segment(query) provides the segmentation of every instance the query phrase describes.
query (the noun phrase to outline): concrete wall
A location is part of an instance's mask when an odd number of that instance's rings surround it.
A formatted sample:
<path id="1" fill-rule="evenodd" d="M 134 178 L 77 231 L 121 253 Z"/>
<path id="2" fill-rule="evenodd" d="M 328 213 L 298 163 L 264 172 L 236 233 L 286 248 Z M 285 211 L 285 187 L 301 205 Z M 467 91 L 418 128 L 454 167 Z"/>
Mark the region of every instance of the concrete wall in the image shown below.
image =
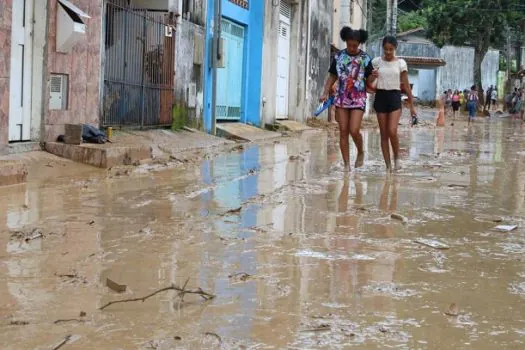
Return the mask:
<path id="1" fill-rule="evenodd" d="M 330 60 L 330 46 L 332 38 L 332 17 L 333 9 L 331 0 L 311 0 L 302 2 L 292 6 L 290 46 L 289 96 L 288 101 L 289 119 L 301 122 L 305 122 L 307 118 L 311 117 L 318 105 L 318 99 L 322 92 L 327 77 Z M 271 124 L 275 122 L 277 108 L 276 101 L 277 61 L 279 14 L 279 6 L 271 6 L 273 0 L 266 0 L 264 34 L 263 57 L 262 92 L 262 118 L 264 123 Z"/>
<path id="2" fill-rule="evenodd" d="M 442 67 L 438 69 L 438 83 L 437 92 L 438 94 L 448 89 L 461 89 L 470 88 L 474 83 L 474 48 L 468 47 L 460 47 L 446 46 L 441 49 L 441 56 L 446 62 L 446 66 Z M 499 51 L 494 50 L 490 50 L 485 57 L 482 63 L 482 83 L 485 90 L 488 86 L 497 84 L 497 73 L 499 69 Z"/>
<path id="3" fill-rule="evenodd" d="M 186 109 L 187 113 L 187 121 L 189 125 L 198 128 L 202 126 L 203 99 L 202 66 L 194 64 L 195 52 L 195 36 L 197 33 L 197 40 L 204 40 L 204 28 L 189 21 L 183 19 L 177 24 L 176 41 L 176 63 L 175 72 L 176 76 L 175 85 L 175 101 L 178 106 Z M 196 90 L 196 94 L 191 96 L 190 85 L 195 84 Z M 203 62 L 204 57 L 200 58 Z"/>
<path id="4" fill-rule="evenodd" d="M 48 5 L 48 61 L 47 68 L 49 73 L 69 74 L 69 101 L 67 110 L 49 110 L 48 106 L 50 87 L 48 82 L 44 93 L 45 109 L 44 127 L 45 131 L 44 141 L 54 141 L 58 135 L 64 133 L 64 123 L 86 123 L 99 125 L 100 98 L 101 62 L 102 47 L 101 42 L 103 0 L 76 0 L 75 5 L 92 17 L 84 20 L 87 26 L 87 35 L 75 46 L 70 54 L 56 53 L 56 21 L 57 1 L 49 0 Z M 49 82 L 49 74 L 46 81 Z"/>
<path id="5" fill-rule="evenodd" d="M 2 0 L 0 3 L 0 148 L 8 143 L 9 94 L 10 74 L 11 38 L 12 0 Z"/>
<path id="6" fill-rule="evenodd" d="M 327 76 L 330 63 L 331 25 L 332 15 L 333 9 L 331 0 L 310 0 L 310 15 L 309 46 L 307 54 L 307 61 L 308 73 L 306 95 L 306 107 L 303 114 L 299 117 L 301 121 L 311 116 L 316 109 L 319 103 L 317 98 L 322 94 Z"/>
<path id="7" fill-rule="evenodd" d="M 422 43 L 415 43 L 399 42 L 398 48 L 396 54 L 400 56 L 430 57 L 434 57 L 439 58 L 441 54 L 440 49 L 436 46 L 432 44 Z M 368 46 L 368 52 L 371 57 L 376 57 L 382 55 L 382 39 L 370 43 Z"/>

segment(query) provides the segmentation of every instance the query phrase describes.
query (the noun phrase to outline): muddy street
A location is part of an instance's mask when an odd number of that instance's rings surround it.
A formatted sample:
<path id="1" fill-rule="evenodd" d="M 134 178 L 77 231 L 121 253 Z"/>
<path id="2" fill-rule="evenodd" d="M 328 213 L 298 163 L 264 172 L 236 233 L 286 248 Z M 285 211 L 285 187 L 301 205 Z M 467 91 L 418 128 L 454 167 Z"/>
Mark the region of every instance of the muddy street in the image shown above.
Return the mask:
<path id="1" fill-rule="evenodd" d="M 61 344 L 61 349 L 288 348 L 428 348 L 521 349 L 525 347 L 525 235 L 524 202 L 525 178 L 524 127 L 519 123 L 504 118 L 477 122 L 469 128 L 460 121 L 443 129 L 425 128 L 401 129 L 404 169 L 394 176 L 385 176 L 377 130 L 365 130 L 366 166 L 346 177 L 342 170 L 335 131 L 314 131 L 268 143 L 251 145 L 197 162 L 171 168 L 144 165 L 115 173 L 85 167 L 71 174 L 64 172 L 44 180 L 34 179 L 25 185 L 0 188 L 0 315 L 0 342 L 4 349 L 51 349 Z M 171 285 L 171 289 L 142 300 L 112 304 L 100 310 L 107 302 L 140 298 Z M 519 226 L 512 231 L 496 230 L 499 225 Z M 108 288 L 107 278 L 118 284 Z"/>

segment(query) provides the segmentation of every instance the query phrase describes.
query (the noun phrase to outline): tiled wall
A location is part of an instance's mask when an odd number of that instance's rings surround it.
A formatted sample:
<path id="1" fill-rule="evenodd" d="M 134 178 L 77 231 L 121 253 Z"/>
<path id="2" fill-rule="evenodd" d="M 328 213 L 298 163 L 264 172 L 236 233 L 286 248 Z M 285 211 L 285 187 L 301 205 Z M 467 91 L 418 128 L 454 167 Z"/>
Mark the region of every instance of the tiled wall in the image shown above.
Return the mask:
<path id="1" fill-rule="evenodd" d="M 11 24 L 12 14 L 11 10 L 12 6 L 12 0 L 1 0 L 0 3 L 0 148 L 3 145 L 8 143 L 8 123 L 9 101 L 9 77 L 10 73 L 11 35 Z"/>
<path id="2" fill-rule="evenodd" d="M 48 74 L 59 73 L 69 75 L 69 104 L 67 110 L 49 110 L 49 82 L 47 86 L 44 98 L 45 104 L 45 141 L 55 141 L 58 135 L 64 133 L 64 124 L 73 123 L 85 123 L 99 125 L 99 117 L 101 66 L 101 41 L 103 0 L 76 0 L 75 5 L 90 16 L 90 19 L 83 19 L 87 26 L 87 37 L 75 45 L 70 54 L 56 53 L 56 20 L 57 2 L 53 0 L 48 0 L 48 15 L 49 19 L 48 34 Z"/>

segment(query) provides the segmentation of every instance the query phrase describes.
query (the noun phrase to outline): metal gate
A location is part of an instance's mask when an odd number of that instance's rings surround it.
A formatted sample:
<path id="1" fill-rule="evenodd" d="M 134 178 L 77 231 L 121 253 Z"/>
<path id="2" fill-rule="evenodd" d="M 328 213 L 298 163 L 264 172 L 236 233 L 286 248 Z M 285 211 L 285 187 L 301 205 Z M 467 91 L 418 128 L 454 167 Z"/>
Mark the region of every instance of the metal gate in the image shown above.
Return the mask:
<path id="1" fill-rule="evenodd" d="M 217 78 L 218 89 L 217 98 L 217 120 L 240 120 L 242 113 L 243 72 L 244 62 L 244 39 L 245 31 L 243 27 L 223 18 L 221 25 L 223 43 L 224 43 L 225 68 L 218 69 Z"/>
<path id="2" fill-rule="evenodd" d="M 133 9 L 119 4 L 117 0 L 109 0 L 107 4 L 105 22 L 105 52 L 104 99 L 102 126 L 151 126 L 170 125 L 172 121 L 172 109 L 174 101 L 175 37 L 175 29 L 168 24 L 168 13 Z"/>

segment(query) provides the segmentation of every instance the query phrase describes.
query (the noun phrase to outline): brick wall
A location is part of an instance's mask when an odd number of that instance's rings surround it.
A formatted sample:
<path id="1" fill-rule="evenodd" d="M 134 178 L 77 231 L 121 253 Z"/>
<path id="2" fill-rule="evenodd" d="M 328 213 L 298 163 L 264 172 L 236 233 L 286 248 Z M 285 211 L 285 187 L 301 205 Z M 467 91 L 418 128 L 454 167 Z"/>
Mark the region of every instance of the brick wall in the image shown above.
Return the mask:
<path id="1" fill-rule="evenodd" d="M 83 19 L 87 26 L 87 37 L 78 43 L 69 54 L 60 53 L 56 52 L 56 22 L 57 0 L 48 0 L 48 16 L 49 20 L 48 33 L 48 74 L 46 88 L 46 92 L 44 96 L 45 108 L 44 129 L 44 141 L 55 141 L 57 136 L 64 133 L 64 125 L 70 123 L 86 123 L 98 126 L 99 119 L 101 65 L 101 41 L 103 0 L 75 0 L 75 5 L 90 16 L 90 19 Z M 69 97 L 68 110 L 49 110 L 49 77 L 51 73 L 69 74 Z"/>
<path id="2" fill-rule="evenodd" d="M 1 0 L 0 3 L 0 148 L 4 145 L 8 143 L 8 125 L 9 103 L 9 86 L 10 66 L 11 44 L 11 40 L 12 0 Z"/>

